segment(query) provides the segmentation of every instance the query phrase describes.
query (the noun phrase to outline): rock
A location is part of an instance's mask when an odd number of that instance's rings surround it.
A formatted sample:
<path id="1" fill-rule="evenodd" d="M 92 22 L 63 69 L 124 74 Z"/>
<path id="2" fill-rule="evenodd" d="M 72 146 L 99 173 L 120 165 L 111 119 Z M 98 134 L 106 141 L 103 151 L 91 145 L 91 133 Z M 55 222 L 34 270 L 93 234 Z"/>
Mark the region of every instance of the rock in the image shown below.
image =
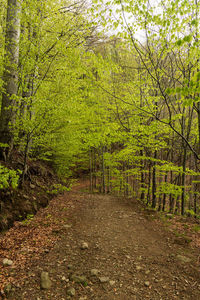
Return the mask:
<path id="1" fill-rule="evenodd" d="M 111 280 L 109 282 L 110 286 L 111 286 L 115 285 L 115 281 Z"/>
<path id="2" fill-rule="evenodd" d="M 79 247 L 83 250 L 90 248 L 89 247 L 88 243 L 86 242 L 82 242 L 81 247 Z"/>
<path id="3" fill-rule="evenodd" d="M 81 276 L 74 274 L 72 274 L 70 278 L 70 280 L 76 282 L 77 283 L 86 284 L 87 282 L 87 278 L 85 276 Z"/>
<path id="4" fill-rule="evenodd" d="M 146 287 L 149 287 L 150 286 L 150 282 L 149 281 L 145 281 L 144 283 Z"/>
<path id="5" fill-rule="evenodd" d="M 150 270 L 146 270 L 145 273 L 147 276 L 150 272 Z"/>
<path id="6" fill-rule="evenodd" d="M 109 281 L 109 278 L 107 277 L 99 277 L 99 279 L 101 283 L 105 283 Z"/>
<path id="7" fill-rule="evenodd" d="M 67 278 L 64 276 L 62 276 L 61 280 L 63 281 L 67 281 Z"/>
<path id="8" fill-rule="evenodd" d="M 49 289 L 51 286 L 51 280 L 50 280 L 48 272 L 44 272 L 44 270 L 41 274 L 41 288 L 44 289 Z"/>
<path id="9" fill-rule="evenodd" d="M 142 267 L 138 265 L 137 264 L 136 269 L 137 271 L 141 271 L 142 269 Z"/>
<path id="10" fill-rule="evenodd" d="M 167 289 L 167 286 L 165 285 L 161 288 L 166 289 Z"/>
<path id="11" fill-rule="evenodd" d="M 68 224 L 67 224 L 63 225 L 63 227 L 64 229 L 68 229 L 72 227 L 72 225 Z"/>
<path id="12" fill-rule="evenodd" d="M 90 272 L 92 276 L 97 276 L 99 272 L 100 271 L 96 269 L 92 269 Z"/>
<path id="13" fill-rule="evenodd" d="M 3 260 L 3 265 L 6 266 L 12 266 L 13 265 L 13 261 L 6 258 L 4 259 Z"/>
<path id="14" fill-rule="evenodd" d="M 73 270 L 74 268 L 72 264 L 70 264 L 66 267 L 70 270 Z"/>
<path id="15" fill-rule="evenodd" d="M 71 297 L 75 296 L 75 292 L 76 293 L 74 288 L 72 287 L 71 287 L 67 289 L 67 295 Z"/>
<path id="16" fill-rule="evenodd" d="M 181 262 L 186 263 L 192 262 L 191 261 L 191 259 L 182 255 L 177 255 L 177 260 L 178 258 Z"/>
<path id="17" fill-rule="evenodd" d="M 129 215 L 125 214 L 122 216 L 125 218 L 129 218 Z"/>

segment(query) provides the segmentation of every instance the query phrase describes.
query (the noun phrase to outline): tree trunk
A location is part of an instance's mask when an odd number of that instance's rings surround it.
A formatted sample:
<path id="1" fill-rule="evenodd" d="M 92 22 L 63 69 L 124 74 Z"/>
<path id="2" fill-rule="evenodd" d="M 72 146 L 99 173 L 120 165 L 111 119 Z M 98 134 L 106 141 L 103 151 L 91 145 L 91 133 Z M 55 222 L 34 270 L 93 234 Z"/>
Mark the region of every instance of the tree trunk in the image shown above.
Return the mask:
<path id="1" fill-rule="evenodd" d="M 148 178 L 148 185 L 147 200 L 147 204 L 149 204 L 151 200 L 151 194 L 150 196 L 151 186 L 151 170 L 152 166 L 150 161 L 149 163 L 149 167 Z"/>
<path id="2" fill-rule="evenodd" d="M 169 212 L 172 213 L 174 212 L 174 198 L 172 193 L 170 193 L 169 200 Z M 170 183 L 173 184 L 173 171 L 170 171 Z"/>
<path id="3" fill-rule="evenodd" d="M 164 212 L 165 211 L 166 199 L 166 193 L 163 194 L 162 207 L 162 211 Z M 164 181 L 166 185 L 168 177 L 168 173 L 166 173 L 165 176 L 165 181 Z"/>
<path id="4" fill-rule="evenodd" d="M 93 190 L 93 170 L 92 165 L 93 167 L 92 156 L 92 148 L 90 148 L 89 153 L 89 162 L 90 176 L 90 191 L 92 194 Z"/>
<path id="5" fill-rule="evenodd" d="M 8 0 L 7 7 L 6 33 L 5 40 L 5 63 L 3 76 L 4 88 L 2 95 L 2 101 L 0 119 L 0 143 L 9 145 L 8 151 L 5 151 L 5 147 L 0 146 L 0 157 L 8 158 L 13 146 L 13 135 L 11 126 L 14 124 L 16 111 L 15 112 L 15 107 L 16 101 L 15 96 L 17 95 L 18 85 L 18 67 L 19 51 L 20 29 L 20 18 L 21 8 L 20 1 L 16 0 Z"/>
<path id="6" fill-rule="evenodd" d="M 104 154 L 104 146 L 102 146 L 102 193 L 106 194 L 105 193 L 106 191 L 105 180 L 105 169 Z"/>
<path id="7" fill-rule="evenodd" d="M 140 195 L 140 199 L 143 203 L 145 197 L 145 193 L 144 190 L 145 186 L 145 182 L 144 171 L 143 173 L 144 169 L 144 163 L 142 160 L 141 165 L 141 173 L 140 182 L 141 180 L 140 185 L 141 191 Z M 143 156 L 143 152 L 144 151 L 140 150 L 140 156 Z"/>
<path id="8" fill-rule="evenodd" d="M 181 203 L 181 215 L 184 215 L 185 211 L 185 178 L 186 164 L 187 148 L 186 144 L 185 146 L 183 155 L 182 168 L 183 166 L 182 181 L 181 183 L 182 187 Z"/>
<path id="9" fill-rule="evenodd" d="M 152 176 L 152 208 L 155 208 L 156 206 L 156 200 L 157 202 L 156 195 L 156 162 L 154 162 Z M 155 150 L 154 155 L 155 160 L 157 157 L 157 151 Z"/>

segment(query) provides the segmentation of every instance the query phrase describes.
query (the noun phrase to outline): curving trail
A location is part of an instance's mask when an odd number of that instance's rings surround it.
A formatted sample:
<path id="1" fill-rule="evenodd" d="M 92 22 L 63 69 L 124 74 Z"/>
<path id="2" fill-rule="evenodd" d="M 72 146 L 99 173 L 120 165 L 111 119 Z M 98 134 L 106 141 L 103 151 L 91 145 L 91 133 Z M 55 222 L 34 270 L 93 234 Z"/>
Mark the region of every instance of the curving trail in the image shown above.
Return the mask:
<path id="1" fill-rule="evenodd" d="M 45 249 L 44 253 L 38 257 L 33 256 L 25 271 L 28 275 L 24 283 L 8 299 L 40 300 L 47 299 L 61 299 L 121 300 L 150 299 L 154 300 L 191 299 L 196 300 L 200 299 L 200 270 L 197 264 L 197 250 L 192 249 L 186 244 L 182 245 L 176 244 L 174 235 L 166 230 L 153 212 L 144 210 L 140 205 L 129 200 L 114 196 L 84 193 L 77 189 L 54 200 L 58 210 L 60 205 L 62 224 L 57 231 L 52 231 L 49 236 L 58 235 L 59 239 L 51 249 Z M 40 275 L 42 270 L 48 271 L 52 284 L 51 288 L 46 290 L 40 289 Z M 70 280 L 74 275 L 87 277 L 82 284 Z M 70 287 L 75 289 L 75 296 L 72 297 L 68 295 Z M 81 249 L 82 242 L 88 243 L 88 249 Z M 90 274 L 93 269 L 100 272 L 96 275 Z"/>

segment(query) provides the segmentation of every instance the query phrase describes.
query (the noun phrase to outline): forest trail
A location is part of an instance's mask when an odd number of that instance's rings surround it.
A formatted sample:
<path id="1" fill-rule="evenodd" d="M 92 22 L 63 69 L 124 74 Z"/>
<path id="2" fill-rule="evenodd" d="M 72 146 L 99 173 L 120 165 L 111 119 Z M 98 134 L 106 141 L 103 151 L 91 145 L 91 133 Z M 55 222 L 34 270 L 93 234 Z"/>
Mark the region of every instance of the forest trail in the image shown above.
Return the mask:
<path id="1" fill-rule="evenodd" d="M 44 248 L 38 255 L 36 250 L 26 262 L 25 266 L 18 271 L 16 266 L 11 273 L 15 277 L 15 289 L 8 299 L 39 300 L 50 299 L 111 300 L 131 300 L 149 299 L 153 300 L 190 299 L 196 300 L 200 299 L 200 281 L 198 259 L 198 251 L 193 249 L 188 244 L 180 245 L 175 242 L 175 236 L 164 228 L 163 224 L 158 219 L 155 212 L 145 210 L 137 203 L 124 198 L 107 195 L 89 194 L 77 188 L 72 191 L 54 199 L 48 208 L 44 209 L 46 216 L 55 220 L 52 214 L 57 214 L 56 218 L 63 221 L 47 235 L 49 241 L 55 236 L 60 237 Z M 52 284 L 49 289 L 40 289 L 40 275 L 42 271 L 48 272 Z M 37 227 L 37 217 L 32 220 L 29 230 Z M 17 253 L 11 252 L 13 261 L 17 260 Z M 89 245 L 84 245 L 86 249 L 81 249 L 83 241 Z M 74 293 L 75 288 L 75 296 L 71 297 L 66 294 Z M 81 284 L 73 281 L 83 280 Z M 18 247 L 16 251 L 20 252 L 22 248 Z"/>

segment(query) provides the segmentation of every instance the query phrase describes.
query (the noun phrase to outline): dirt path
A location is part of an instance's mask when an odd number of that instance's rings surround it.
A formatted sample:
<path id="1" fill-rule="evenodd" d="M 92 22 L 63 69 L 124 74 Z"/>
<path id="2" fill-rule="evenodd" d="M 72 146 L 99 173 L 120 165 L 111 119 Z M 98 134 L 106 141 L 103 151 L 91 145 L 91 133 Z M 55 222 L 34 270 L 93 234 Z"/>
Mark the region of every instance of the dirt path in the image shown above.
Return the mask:
<path id="1" fill-rule="evenodd" d="M 104 195 L 94 195 L 73 191 L 55 201 L 62 211 L 61 218 L 65 221 L 60 228 L 51 232 L 49 239 L 53 234 L 61 237 L 52 248 L 46 249 L 37 258 L 34 254 L 22 272 L 28 274 L 23 284 L 15 288 L 15 292 L 8 299 L 40 300 L 47 299 L 68 299 L 67 291 L 73 287 L 76 293 L 72 299 L 112 300 L 150 299 L 154 300 L 175 299 L 191 299 L 196 300 L 200 299 L 200 269 L 197 263 L 198 259 L 198 252 L 186 244 L 182 245 L 175 243 L 175 236 L 165 230 L 162 224 L 155 217 L 155 213 L 143 210 L 138 205 L 122 198 Z M 52 284 L 51 288 L 47 290 L 40 289 L 40 275 L 42 271 L 48 271 Z M 70 280 L 75 274 L 79 276 L 86 276 L 82 284 Z M 82 242 L 88 243 L 88 249 L 81 249 Z M 91 269 L 99 270 L 98 275 L 91 275 Z"/>

